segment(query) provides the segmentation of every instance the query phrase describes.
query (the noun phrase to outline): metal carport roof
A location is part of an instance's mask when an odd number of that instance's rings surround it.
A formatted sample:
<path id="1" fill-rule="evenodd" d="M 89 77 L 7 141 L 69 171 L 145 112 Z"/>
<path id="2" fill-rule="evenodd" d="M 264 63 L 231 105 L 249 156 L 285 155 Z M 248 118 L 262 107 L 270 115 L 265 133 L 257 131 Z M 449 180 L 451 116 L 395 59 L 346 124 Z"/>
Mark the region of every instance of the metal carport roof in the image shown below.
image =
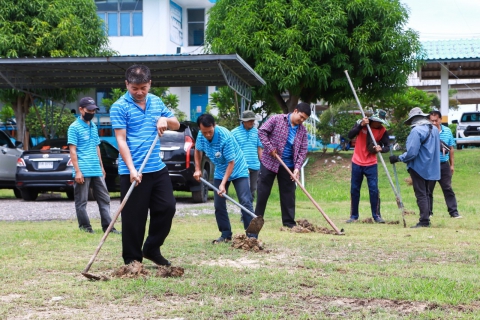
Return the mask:
<path id="1" fill-rule="evenodd" d="M 0 89 L 9 89 L 13 88 L 28 91 L 34 91 L 38 89 L 96 88 L 124 88 L 125 70 L 133 64 L 144 64 L 150 68 L 152 75 L 152 85 L 166 87 L 213 86 L 219 86 L 228 85 L 249 100 L 249 87 L 264 85 L 265 81 L 237 54 L 223 55 L 211 55 L 207 54 L 191 55 L 178 54 L 174 55 L 121 56 L 107 57 L 29 58 L 0 59 Z"/>

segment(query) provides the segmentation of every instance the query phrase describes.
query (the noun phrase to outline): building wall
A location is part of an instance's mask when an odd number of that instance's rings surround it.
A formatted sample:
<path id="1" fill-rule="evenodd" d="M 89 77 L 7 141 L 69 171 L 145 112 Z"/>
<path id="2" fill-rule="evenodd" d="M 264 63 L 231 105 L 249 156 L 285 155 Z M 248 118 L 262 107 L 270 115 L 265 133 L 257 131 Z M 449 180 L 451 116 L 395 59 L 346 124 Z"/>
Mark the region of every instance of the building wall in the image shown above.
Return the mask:
<path id="1" fill-rule="evenodd" d="M 206 16 L 208 11 L 214 4 L 216 0 L 175 0 L 173 6 L 170 0 L 143 0 L 143 27 L 143 36 L 113 36 L 109 37 L 110 43 L 110 47 L 121 55 L 148 55 L 177 54 L 178 50 L 182 54 L 203 54 L 203 46 L 188 46 L 188 36 L 187 9 L 199 9 L 204 8 Z M 170 92 L 179 96 L 179 109 L 186 113 L 190 120 L 190 87 L 176 88 L 171 87 Z M 177 9 L 181 7 L 181 32 L 178 32 L 178 21 L 179 15 Z M 212 93 L 216 87 L 208 87 L 208 94 Z M 205 16 L 205 27 L 209 17 Z M 181 37 L 183 34 L 183 43 L 181 43 Z M 92 97 L 95 97 L 95 93 L 92 93 Z"/>

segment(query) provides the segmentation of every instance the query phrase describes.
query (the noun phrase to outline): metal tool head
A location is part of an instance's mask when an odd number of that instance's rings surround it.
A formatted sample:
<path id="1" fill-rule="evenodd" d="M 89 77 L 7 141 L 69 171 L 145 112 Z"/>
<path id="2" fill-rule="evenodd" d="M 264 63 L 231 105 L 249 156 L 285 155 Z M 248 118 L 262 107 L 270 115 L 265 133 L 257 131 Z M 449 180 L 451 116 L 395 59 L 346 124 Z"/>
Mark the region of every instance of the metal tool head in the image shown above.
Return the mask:
<path id="1" fill-rule="evenodd" d="M 87 278 L 91 280 L 101 280 L 101 278 L 102 277 L 98 276 L 85 272 L 80 273 Z"/>
<path id="2" fill-rule="evenodd" d="M 259 234 L 262 228 L 263 228 L 264 222 L 263 216 L 258 216 L 254 218 L 253 218 L 250 223 L 247 229 L 246 228 L 246 233 Z"/>

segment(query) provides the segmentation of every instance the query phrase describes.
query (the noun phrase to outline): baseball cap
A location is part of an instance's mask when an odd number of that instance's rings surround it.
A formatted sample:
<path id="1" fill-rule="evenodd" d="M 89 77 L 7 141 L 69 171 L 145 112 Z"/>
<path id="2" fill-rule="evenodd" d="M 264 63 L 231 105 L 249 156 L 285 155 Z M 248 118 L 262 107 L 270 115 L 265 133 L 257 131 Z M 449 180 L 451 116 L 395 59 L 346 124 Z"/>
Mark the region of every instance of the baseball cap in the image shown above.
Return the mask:
<path id="1" fill-rule="evenodd" d="M 85 97 L 81 99 L 79 103 L 79 106 L 87 109 L 88 110 L 98 110 L 99 108 L 96 104 L 94 99 L 90 97 Z"/>

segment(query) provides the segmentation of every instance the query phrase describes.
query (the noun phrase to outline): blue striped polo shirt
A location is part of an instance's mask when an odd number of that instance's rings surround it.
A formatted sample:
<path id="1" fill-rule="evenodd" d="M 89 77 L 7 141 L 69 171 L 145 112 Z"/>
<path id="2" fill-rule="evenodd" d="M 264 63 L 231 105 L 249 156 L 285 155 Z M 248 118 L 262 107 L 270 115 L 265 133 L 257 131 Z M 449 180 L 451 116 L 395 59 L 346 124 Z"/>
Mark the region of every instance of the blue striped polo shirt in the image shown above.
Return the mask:
<path id="1" fill-rule="evenodd" d="M 292 127 L 290 118 L 291 114 L 291 112 L 288 116 L 288 123 L 289 131 L 286 144 L 283 152 L 281 157 L 286 166 L 290 168 L 294 168 L 293 155 L 293 144 L 295 140 L 296 132 L 297 134 L 298 125 Z"/>
<path id="2" fill-rule="evenodd" d="M 139 170 L 154 140 L 157 133 L 156 123 L 160 117 L 164 117 L 171 118 L 175 115 L 168 109 L 160 98 L 152 94 L 148 94 L 146 98 L 146 108 L 144 110 L 135 104 L 129 92 L 128 92 L 113 104 L 110 110 L 110 116 L 113 129 L 126 129 L 126 141 L 130 151 L 135 168 Z M 143 171 L 143 173 L 155 172 L 163 169 L 165 166 L 160 157 L 160 141 L 158 141 L 149 158 Z M 119 175 L 130 174 L 129 170 L 121 156 L 119 156 Z"/>
<path id="3" fill-rule="evenodd" d="M 208 141 L 201 132 L 199 132 L 196 140 L 196 149 L 204 152 L 211 161 L 215 164 L 214 179 L 223 179 L 229 162 L 234 161 L 234 168 L 228 180 L 229 181 L 239 178 L 244 178 L 249 177 L 248 167 L 241 149 L 229 130 L 221 126 L 215 125 L 214 134 L 212 140 Z"/>
<path id="4" fill-rule="evenodd" d="M 454 146 L 455 142 L 450 128 L 446 126 L 442 125 L 441 126 L 441 132 L 439 133 L 440 139 L 450 147 Z M 442 150 L 440 153 L 440 162 L 444 162 L 449 161 L 449 153 L 446 153 L 444 156 Z"/>
<path id="5" fill-rule="evenodd" d="M 244 155 L 245 159 L 247 163 L 248 169 L 253 170 L 260 170 L 260 161 L 258 155 L 258 147 L 263 148 L 258 135 L 258 129 L 254 127 L 248 130 L 244 126 L 242 122 L 239 127 L 234 128 L 231 132 L 241 149 Z"/>
<path id="6" fill-rule="evenodd" d="M 67 136 L 67 144 L 71 144 L 76 146 L 77 157 L 78 161 L 78 166 L 84 177 L 101 177 L 103 174 L 97 151 L 97 147 L 100 143 L 97 127 L 91 120 L 89 125 L 83 120 L 79 118 L 69 126 Z M 75 170 L 72 170 L 72 176 L 75 177 Z"/>

